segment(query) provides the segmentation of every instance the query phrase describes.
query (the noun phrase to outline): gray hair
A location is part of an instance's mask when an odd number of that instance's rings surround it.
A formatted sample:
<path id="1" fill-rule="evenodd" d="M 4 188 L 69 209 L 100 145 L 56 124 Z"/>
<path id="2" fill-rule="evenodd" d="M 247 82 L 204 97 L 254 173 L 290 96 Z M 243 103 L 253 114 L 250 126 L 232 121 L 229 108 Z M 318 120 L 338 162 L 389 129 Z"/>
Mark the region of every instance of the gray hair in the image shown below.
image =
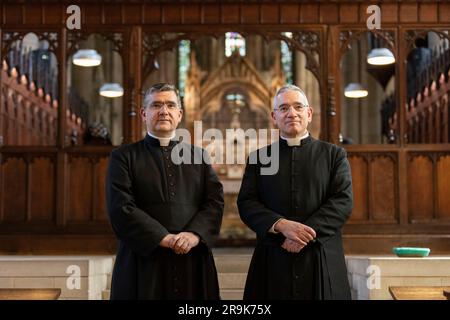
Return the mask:
<path id="1" fill-rule="evenodd" d="M 298 87 L 298 86 L 290 84 L 287 84 L 279 88 L 274 97 L 273 104 L 273 108 L 277 107 L 276 106 L 277 100 L 278 95 L 287 91 L 296 91 L 303 95 L 305 98 L 307 102 L 307 106 L 309 106 L 309 103 L 307 98 L 306 95 L 303 90 Z"/>
<path id="2" fill-rule="evenodd" d="M 181 108 L 181 101 L 180 97 L 179 92 L 175 86 L 167 83 L 158 83 L 153 85 L 148 89 L 147 89 L 144 95 L 143 108 L 144 108 L 148 107 L 152 98 L 153 93 L 170 91 L 176 92 L 175 93 L 177 97 L 179 108 Z"/>

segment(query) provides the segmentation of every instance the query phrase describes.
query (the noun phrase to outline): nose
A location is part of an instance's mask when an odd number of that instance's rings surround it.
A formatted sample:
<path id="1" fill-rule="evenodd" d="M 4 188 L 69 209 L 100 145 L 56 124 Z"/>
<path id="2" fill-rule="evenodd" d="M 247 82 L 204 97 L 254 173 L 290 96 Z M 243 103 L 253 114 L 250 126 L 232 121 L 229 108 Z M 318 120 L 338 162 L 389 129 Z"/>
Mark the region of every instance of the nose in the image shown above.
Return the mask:
<path id="1" fill-rule="evenodd" d="M 288 116 L 286 117 L 295 117 L 299 115 L 296 113 L 294 108 L 292 107 L 294 106 L 289 106 L 289 108 L 286 115 Z"/>
<path id="2" fill-rule="evenodd" d="M 168 114 L 168 108 L 165 102 L 163 105 L 159 110 L 159 114 Z"/>

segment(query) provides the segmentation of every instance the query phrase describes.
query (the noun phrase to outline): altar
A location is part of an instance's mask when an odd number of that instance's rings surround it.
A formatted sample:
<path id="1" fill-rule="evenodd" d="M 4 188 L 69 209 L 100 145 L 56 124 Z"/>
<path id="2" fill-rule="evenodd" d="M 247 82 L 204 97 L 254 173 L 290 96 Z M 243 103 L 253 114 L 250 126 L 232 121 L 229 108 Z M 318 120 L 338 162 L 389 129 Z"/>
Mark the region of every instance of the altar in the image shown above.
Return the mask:
<path id="1" fill-rule="evenodd" d="M 389 291 L 389 287 L 446 287 L 450 286 L 450 256 L 410 257 L 382 256 L 364 256 L 348 255 L 346 259 L 349 281 L 351 287 L 352 299 L 357 300 L 385 300 L 392 299 L 392 295 Z"/>

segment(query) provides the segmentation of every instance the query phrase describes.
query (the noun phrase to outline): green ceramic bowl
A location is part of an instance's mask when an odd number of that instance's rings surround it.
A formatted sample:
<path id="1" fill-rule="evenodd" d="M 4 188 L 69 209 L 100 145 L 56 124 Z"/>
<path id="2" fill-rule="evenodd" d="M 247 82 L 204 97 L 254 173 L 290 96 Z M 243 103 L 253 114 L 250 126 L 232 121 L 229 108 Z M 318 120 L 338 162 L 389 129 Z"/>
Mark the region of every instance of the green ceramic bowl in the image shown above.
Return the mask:
<path id="1" fill-rule="evenodd" d="M 400 257 L 424 257 L 428 256 L 430 252 L 429 248 L 409 247 L 394 247 L 392 250 L 394 254 L 395 254 Z"/>

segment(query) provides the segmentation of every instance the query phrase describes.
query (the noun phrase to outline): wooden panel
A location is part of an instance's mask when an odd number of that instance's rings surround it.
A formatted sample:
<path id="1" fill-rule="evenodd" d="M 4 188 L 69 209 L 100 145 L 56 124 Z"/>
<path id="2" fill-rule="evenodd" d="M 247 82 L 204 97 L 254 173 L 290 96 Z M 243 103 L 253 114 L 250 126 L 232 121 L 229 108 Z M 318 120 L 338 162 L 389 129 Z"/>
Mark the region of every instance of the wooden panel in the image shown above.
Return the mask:
<path id="1" fill-rule="evenodd" d="M 64 6 L 62 6 L 58 4 L 55 4 L 51 5 L 46 5 L 43 7 L 44 15 L 43 19 L 45 24 L 60 24 L 62 19 L 65 21 L 69 15 L 66 13 L 67 7 L 70 5 Z M 83 13 L 80 15 L 83 16 Z"/>
<path id="2" fill-rule="evenodd" d="M 122 6 L 120 5 L 112 4 L 108 3 L 103 6 L 105 24 L 121 24 L 122 22 Z"/>
<path id="3" fill-rule="evenodd" d="M 92 191 L 92 166 L 90 160 L 86 158 L 78 158 L 72 158 L 69 167 L 69 185 L 67 198 L 69 199 L 67 209 L 68 207 L 68 214 L 67 221 L 90 221 L 92 217 L 91 213 L 92 209 L 91 205 L 93 196 Z"/>
<path id="4" fill-rule="evenodd" d="M 351 217 L 350 218 L 351 221 L 356 220 L 368 220 L 367 203 L 368 199 L 367 188 L 368 181 L 367 180 L 367 172 L 368 168 L 367 163 L 363 157 L 351 156 L 350 155 L 349 159 L 352 175 L 352 183 L 353 189 L 354 205 Z"/>
<path id="5" fill-rule="evenodd" d="M 24 7 L 24 19 L 25 24 L 41 24 L 43 23 L 42 18 L 42 6 L 40 5 L 29 4 L 25 6 Z"/>
<path id="6" fill-rule="evenodd" d="M 429 4 L 421 3 L 419 7 L 419 21 L 422 22 L 436 22 L 438 21 L 437 10 L 437 4 Z"/>
<path id="7" fill-rule="evenodd" d="M 4 5 L 5 12 L 4 17 L 5 24 L 21 24 L 23 23 L 22 18 L 22 6 L 20 5 L 14 5 L 6 4 L 8 5 Z"/>
<path id="8" fill-rule="evenodd" d="M 142 19 L 142 6 L 140 5 L 135 5 L 129 4 L 123 7 L 124 23 L 127 24 L 136 24 L 141 23 Z"/>
<path id="9" fill-rule="evenodd" d="M 440 3 L 439 6 L 439 21 L 447 24 L 450 20 L 450 3 Z"/>
<path id="10" fill-rule="evenodd" d="M 204 4 L 202 8 L 202 22 L 206 24 L 215 24 L 220 23 L 220 7 L 216 5 L 210 4 Z"/>
<path id="11" fill-rule="evenodd" d="M 2 189 L 4 193 L 1 195 L 3 199 L 3 220 L 9 222 L 25 221 L 26 217 L 26 194 L 27 196 L 26 187 L 26 164 L 24 160 L 19 158 L 8 158 L 3 166 L 3 184 Z"/>
<path id="12" fill-rule="evenodd" d="M 233 23 L 237 24 L 240 22 L 239 9 L 239 5 L 231 4 L 223 4 L 222 7 L 221 15 L 221 19 L 222 23 L 228 24 L 232 24 Z"/>
<path id="13" fill-rule="evenodd" d="M 372 183 L 371 187 L 372 199 L 372 208 L 371 219 L 376 220 L 392 220 L 396 219 L 396 194 L 395 185 L 396 181 L 395 168 L 395 163 L 391 158 L 382 156 L 380 157 L 376 157 L 371 164 L 371 177 Z"/>
<path id="14" fill-rule="evenodd" d="M 40 221 L 45 220 L 49 221 L 54 219 L 55 209 L 54 205 L 55 187 L 54 189 L 55 175 L 55 168 L 50 158 L 36 158 L 30 166 L 30 193 L 31 221 Z"/>
<path id="15" fill-rule="evenodd" d="M 437 218 L 442 219 L 450 219 L 450 156 L 444 156 L 446 157 L 441 157 L 437 163 L 437 187 L 438 207 Z"/>
<path id="16" fill-rule="evenodd" d="M 325 23 L 337 23 L 339 20 L 339 10 L 338 5 L 334 4 L 321 4 L 320 7 L 320 22 Z M 353 14 L 357 15 L 357 11 Z"/>
<path id="17" fill-rule="evenodd" d="M 164 5 L 162 8 L 162 19 L 163 23 L 168 24 L 180 24 L 181 22 L 181 8 L 183 8 L 179 5 L 169 4 L 171 5 Z"/>
<path id="18" fill-rule="evenodd" d="M 161 6 L 159 5 L 145 5 L 143 10 L 144 14 L 144 22 L 148 24 L 157 24 L 161 23 Z"/>
<path id="19" fill-rule="evenodd" d="M 107 214 L 106 201 L 106 179 L 107 169 L 109 161 L 109 158 L 102 158 L 96 166 L 96 171 L 97 175 L 96 176 L 97 180 L 96 187 L 96 193 L 94 196 L 97 202 L 97 205 L 95 209 L 95 214 L 96 220 L 100 221 L 104 221 L 108 220 Z"/>
<path id="20" fill-rule="evenodd" d="M 381 23 L 383 24 L 384 22 L 389 23 L 396 23 L 398 20 L 398 5 L 394 3 L 389 3 L 385 4 L 381 4 L 380 9 L 381 7 Z"/>
<path id="21" fill-rule="evenodd" d="M 262 4 L 261 7 L 261 23 L 275 24 L 279 22 L 279 7 L 277 6 Z"/>
<path id="22" fill-rule="evenodd" d="M 416 156 L 409 162 L 408 169 L 408 200 L 409 216 L 411 220 L 420 219 L 432 219 L 433 213 L 433 186 L 432 163 L 428 157 L 424 156 Z"/>
<path id="23" fill-rule="evenodd" d="M 418 7 L 417 3 L 404 3 L 400 5 L 400 12 L 399 16 L 400 18 L 400 22 L 415 22 L 417 21 L 418 13 Z M 383 16 L 383 11 L 382 14 Z"/>
<path id="24" fill-rule="evenodd" d="M 82 23 L 91 24 L 99 24 L 103 23 L 102 18 L 103 20 L 103 13 L 102 6 L 93 4 L 91 5 L 84 5 L 81 9 L 81 14 L 84 19 L 82 17 Z"/>
<path id="25" fill-rule="evenodd" d="M 317 23 L 319 20 L 319 6 L 316 4 L 302 4 L 301 7 L 300 11 L 301 21 L 303 23 Z"/>
<path id="26" fill-rule="evenodd" d="M 259 6 L 257 5 L 245 5 L 243 4 L 241 8 L 241 19 L 243 24 L 257 24 L 259 21 Z"/>
<path id="27" fill-rule="evenodd" d="M 191 5 L 184 5 L 183 8 L 183 23 L 188 23 L 186 24 L 193 23 L 199 23 L 201 20 L 201 10 L 199 5 L 193 4 Z"/>
<path id="28" fill-rule="evenodd" d="M 280 5 L 280 17 L 281 23 L 298 23 L 299 21 L 299 5 L 295 4 L 283 4 L 285 5 Z"/>
<path id="29" fill-rule="evenodd" d="M 340 22 L 343 23 L 354 23 L 358 22 L 359 18 L 359 5 L 357 4 L 342 4 L 339 9 L 340 17 Z M 367 7 L 365 6 L 361 6 L 365 8 Z"/>

